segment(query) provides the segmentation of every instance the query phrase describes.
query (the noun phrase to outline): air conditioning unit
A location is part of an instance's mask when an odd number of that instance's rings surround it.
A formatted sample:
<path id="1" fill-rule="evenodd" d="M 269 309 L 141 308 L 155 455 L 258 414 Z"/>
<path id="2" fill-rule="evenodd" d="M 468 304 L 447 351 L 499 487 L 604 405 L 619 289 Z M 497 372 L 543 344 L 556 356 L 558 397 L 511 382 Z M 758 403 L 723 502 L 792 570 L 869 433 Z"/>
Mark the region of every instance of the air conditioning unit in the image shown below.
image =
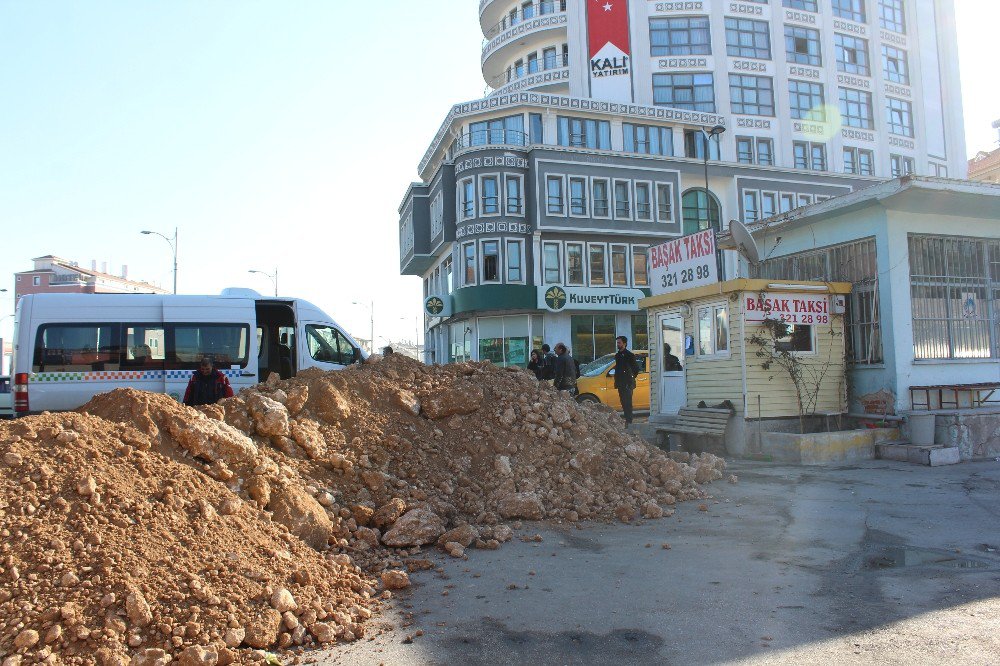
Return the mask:
<path id="1" fill-rule="evenodd" d="M 840 295 L 836 294 L 831 296 L 830 310 L 831 314 L 842 315 L 846 313 L 847 303 L 847 299 L 846 295 Z"/>

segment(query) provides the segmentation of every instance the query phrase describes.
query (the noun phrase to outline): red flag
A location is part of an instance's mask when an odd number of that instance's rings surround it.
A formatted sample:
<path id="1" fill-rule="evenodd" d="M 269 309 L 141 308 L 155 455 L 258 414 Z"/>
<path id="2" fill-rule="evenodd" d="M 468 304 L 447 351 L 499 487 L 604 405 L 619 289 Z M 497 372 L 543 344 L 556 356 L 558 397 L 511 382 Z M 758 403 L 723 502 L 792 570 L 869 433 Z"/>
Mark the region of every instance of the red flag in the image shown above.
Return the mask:
<path id="1" fill-rule="evenodd" d="M 630 54 L 630 42 L 627 0 L 588 0 L 587 15 L 590 58 L 594 58 L 608 43 L 612 44 L 625 54 Z"/>

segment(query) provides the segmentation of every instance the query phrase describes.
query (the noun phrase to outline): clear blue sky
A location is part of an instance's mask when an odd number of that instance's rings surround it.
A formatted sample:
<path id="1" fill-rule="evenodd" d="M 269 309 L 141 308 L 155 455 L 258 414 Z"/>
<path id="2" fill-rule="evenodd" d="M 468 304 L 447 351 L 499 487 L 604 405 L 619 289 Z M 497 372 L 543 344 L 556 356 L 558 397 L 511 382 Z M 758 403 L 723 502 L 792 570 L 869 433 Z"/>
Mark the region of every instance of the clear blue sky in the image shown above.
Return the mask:
<path id="1" fill-rule="evenodd" d="M 119 0 L 0 0 L 0 245 L 0 286 L 13 287 L 12 272 L 29 269 L 31 257 L 54 253 L 88 266 L 91 259 L 129 265 L 131 276 L 170 285 L 170 252 L 162 240 L 138 234 L 145 227 L 168 233 L 180 226 L 180 291 L 215 294 L 226 286 L 251 286 L 266 293 L 271 283 L 247 269 L 280 270 L 281 292 L 313 300 L 358 335 L 368 336 L 368 312 L 351 301 L 376 301 L 376 335 L 412 339 L 419 308 L 419 279 L 398 276 L 398 205 L 424 151 L 452 103 L 479 97 L 485 89 L 478 66 L 481 43 L 476 0 L 444 0 L 350 3 L 337 0 Z M 1000 11 L 992 0 L 958 0 L 970 151 L 990 147 L 996 136 L 989 123 L 1000 116 L 993 57 Z M 11 312 L 12 300 L 1 294 L 0 316 Z M 10 319 L 0 323 L 0 335 L 10 335 Z"/>

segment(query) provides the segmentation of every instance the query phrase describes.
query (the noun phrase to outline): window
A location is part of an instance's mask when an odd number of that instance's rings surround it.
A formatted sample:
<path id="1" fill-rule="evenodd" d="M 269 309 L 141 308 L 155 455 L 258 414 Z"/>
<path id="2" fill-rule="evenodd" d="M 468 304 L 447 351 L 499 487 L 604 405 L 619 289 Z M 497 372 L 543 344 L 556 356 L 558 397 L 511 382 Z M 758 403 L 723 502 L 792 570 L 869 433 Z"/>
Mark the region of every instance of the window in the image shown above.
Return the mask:
<path id="1" fill-rule="evenodd" d="M 769 139 L 745 136 L 736 136 L 737 154 L 738 163 L 749 164 L 773 165 L 773 141 Z"/>
<path id="2" fill-rule="evenodd" d="M 822 122 L 826 120 L 824 101 L 823 86 L 820 84 L 794 80 L 789 80 L 790 108 L 792 118 Z"/>
<path id="3" fill-rule="evenodd" d="M 525 145 L 524 120 L 522 115 L 515 115 L 506 117 L 471 123 L 469 127 L 468 144 L 472 146 L 487 145 Z"/>
<path id="4" fill-rule="evenodd" d="M 633 245 L 632 253 L 633 285 L 637 287 L 649 286 L 648 263 L 648 247 L 640 245 Z"/>
<path id="5" fill-rule="evenodd" d="M 439 192 L 433 198 L 430 206 L 431 224 L 431 239 L 436 238 L 442 234 L 443 230 L 444 208 L 444 202 L 443 193 Z"/>
<path id="6" fill-rule="evenodd" d="M 760 219 L 759 192 L 754 190 L 745 190 L 743 193 L 743 220 L 745 224 L 750 224 Z"/>
<path id="7" fill-rule="evenodd" d="M 685 130 L 684 136 L 685 142 L 685 157 L 704 159 L 705 152 L 704 151 L 706 141 L 708 142 L 709 150 L 709 159 L 714 160 L 720 160 L 720 143 L 719 139 L 709 140 L 705 132 L 698 130 Z"/>
<path id="8" fill-rule="evenodd" d="M 459 204 L 461 215 L 463 219 L 472 219 L 475 215 L 475 193 L 474 182 L 472 179 L 462 180 L 459 188 L 460 196 Z"/>
<path id="9" fill-rule="evenodd" d="M 610 131 L 610 122 L 587 119 L 564 117 L 557 117 L 558 131 L 558 145 L 568 147 L 583 147 L 592 149 L 611 150 Z"/>
<path id="10" fill-rule="evenodd" d="M 771 51 L 769 26 L 767 22 L 745 19 L 725 18 L 727 54 L 734 57 L 767 59 L 771 59 Z"/>
<path id="11" fill-rule="evenodd" d="M 826 170 L 826 153 L 825 144 L 795 141 L 793 144 L 793 151 L 795 168 L 804 169 L 808 169 L 822 171 Z"/>
<path id="12" fill-rule="evenodd" d="M 555 176 L 549 175 L 546 180 L 547 202 L 547 211 L 549 215 L 565 216 L 564 180 L 562 176 Z"/>
<path id="13" fill-rule="evenodd" d="M 887 122 L 890 133 L 903 136 L 910 137 L 914 136 L 911 107 L 911 102 L 889 97 L 887 100 Z"/>
<path id="14" fill-rule="evenodd" d="M 819 32 L 816 30 L 786 25 L 785 30 L 786 57 L 789 63 L 801 64 L 815 66 L 820 66 L 822 63 Z"/>
<path id="15" fill-rule="evenodd" d="M 448 256 L 442 264 L 442 272 L 444 282 L 444 286 L 447 294 L 451 294 L 454 290 L 453 261 L 451 256 Z"/>
<path id="16" fill-rule="evenodd" d="M 898 33 L 905 34 L 905 22 L 903 8 L 903 0 L 879 0 L 879 18 L 880 26 L 884 29 L 890 30 Z"/>
<path id="17" fill-rule="evenodd" d="M 813 199 L 812 195 L 806 194 L 797 194 L 797 202 L 799 207 L 807 206 L 813 204 Z"/>
<path id="18" fill-rule="evenodd" d="M 701 73 L 699 74 L 653 74 L 653 93 L 655 105 L 668 106 L 676 108 L 714 113 L 715 109 L 713 73 Z"/>
<path id="19" fill-rule="evenodd" d="M 839 88 L 839 95 L 840 110 L 842 122 L 844 126 L 866 129 L 874 129 L 874 123 L 871 93 L 849 88 Z"/>
<path id="20" fill-rule="evenodd" d="M 775 215 L 778 213 L 778 194 L 774 192 L 762 192 L 760 200 L 761 206 L 761 219 L 766 219 Z"/>
<path id="21" fill-rule="evenodd" d="M 477 281 L 476 250 L 474 243 L 467 243 L 463 245 L 463 286 L 475 285 Z"/>
<path id="22" fill-rule="evenodd" d="M 756 138 L 757 148 L 758 164 L 770 166 L 774 164 L 773 153 L 773 143 L 772 139 Z"/>
<path id="23" fill-rule="evenodd" d="M 607 286 L 607 269 L 606 246 L 602 244 L 588 244 L 590 282 L 591 286 Z"/>
<path id="24" fill-rule="evenodd" d="M 540 71 L 539 62 L 537 53 L 530 53 L 527 58 L 527 72 L 530 74 L 536 73 Z"/>
<path id="25" fill-rule="evenodd" d="M 122 367 L 141 368 L 145 370 L 163 370 L 166 352 L 166 328 L 160 324 L 124 324 L 123 329 L 125 336 L 123 347 L 124 357 L 122 361 Z"/>
<path id="26" fill-rule="evenodd" d="M 659 183 L 656 185 L 657 207 L 657 220 L 660 222 L 673 222 L 673 209 L 672 188 L 671 184 Z"/>
<path id="27" fill-rule="evenodd" d="M 683 224 L 683 234 L 688 235 L 711 228 L 720 229 L 720 210 L 718 202 L 714 195 L 708 194 L 702 189 L 694 189 L 684 193 L 682 200 Z"/>
<path id="28" fill-rule="evenodd" d="M 862 23 L 866 22 L 864 0 L 832 0 L 833 14 L 838 17 L 847 19 Z"/>
<path id="29" fill-rule="evenodd" d="M 772 79 L 768 77 L 762 77 L 747 75 L 729 74 L 730 93 L 732 112 L 736 114 L 767 116 L 774 116 L 774 96 Z"/>
<path id="30" fill-rule="evenodd" d="M 788 8 L 797 9 L 814 12 L 818 12 L 817 0 L 783 0 L 782 5 Z"/>
<path id="31" fill-rule="evenodd" d="M 39 276 L 33 276 L 32 281 L 33 286 L 40 286 L 41 284 L 41 277 Z"/>
<path id="32" fill-rule="evenodd" d="M 550 47 L 543 50 L 543 64 L 545 70 L 553 69 L 559 66 L 558 61 L 557 49 L 554 47 Z"/>
<path id="33" fill-rule="evenodd" d="M 788 212 L 792 210 L 796 207 L 795 200 L 795 195 L 791 193 L 781 193 L 779 198 L 780 204 L 779 212 L 782 213 Z"/>
<path id="34" fill-rule="evenodd" d="M 507 274 L 506 279 L 507 283 L 524 283 L 523 260 L 523 242 L 519 240 L 506 240 L 506 258 Z"/>
<path id="35" fill-rule="evenodd" d="M 638 221 L 652 221 L 652 203 L 651 184 L 644 182 L 635 182 L 635 219 Z"/>
<path id="36" fill-rule="evenodd" d="M 698 337 L 698 356 L 727 356 L 729 348 L 729 327 L 728 308 L 724 305 L 714 305 L 706 307 L 698 308 L 698 315 L 697 329 Z"/>
<path id="37" fill-rule="evenodd" d="M 671 128 L 639 125 L 624 122 L 623 129 L 623 142 L 625 151 L 633 153 L 669 156 L 673 156 L 673 133 Z"/>
<path id="38" fill-rule="evenodd" d="M 400 245 L 401 251 L 404 255 L 408 254 L 413 250 L 415 237 L 414 236 L 413 216 L 411 211 L 403 221 L 400 232 Z"/>
<path id="39" fill-rule="evenodd" d="M 39 328 L 36 337 L 33 365 L 33 372 L 70 372 L 115 371 L 120 369 L 121 357 L 120 324 L 66 324 L 44 325 Z"/>
<path id="40" fill-rule="evenodd" d="M 566 247 L 567 285 L 574 286 L 585 286 L 586 282 L 585 274 L 584 255 L 584 247 L 583 243 L 573 243 L 567 242 Z"/>
<path id="41" fill-rule="evenodd" d="M 588 215 L 589 211 L 587 196 L 587 191 L 588 187 L 586 178 L 576 177 L 569 177 L 569 184 L 570 206 L 570 215 L 575 216 L 584 217 Z"/>
<path id="42" fill-rule="evenodd" d="M 631 338 L 632 348 L 636 350 L 649 350 L 648 325 L 648 320 L 646 314 L 642 314 L 633 314 L 631 317 Z M 648 357 L 641 357 L 637 356 L 637 362 L 639 362 L 643 372 L 649 371 L 646 367 L 646 362 Z"/>
<path id="43" fill-rule="evenodd" d="M 614 184 L 615 219 L 631 219 L 630 185 L 630 181 L 624 181 L 616 180 Z"/>
<path id="44" fill-rule="evenodd" d="M 814 327 L 810 325 L 789 324 L 785 323 L 779 329 L 776 333 L 775 344 L 775 349 L 778 352 L 805 353 L 812 353 L 815 347 L 814 342 Z"/>
<path id="45" fill-rule="evenodd" d="M 582 363 L 588 363 L 602 356 L 615 353 L 616 321 L 615 315 L 573 315 L 570 319 L 571 326 L 572 352 L 575 359 Z"/>
<path id="46" fill-rule="evenodd" d="M 946 165 L 935 163 L 931 162 L 933 163 L 929 163 L 932 175 L 943 178 L 948 178 L 948 170 Z"/>
<path id="47" fill-rule="evenodd" d="M 907 60 L 907 55 L 905 51 L 886 45 L 882 45 L 883 71 L 886 80 L 904 85 L 909 85 L 909 74 Z"/>
<path id="48" fill-rule="evenodd" d="M 546 284 L 557 284 L 561 282 L 560 248 L 559 243 L 547 242 L 543 244 L 543 264 L 544 280 Z"/>
<path id="49" fill-rule="evenodd" d="M 911 174 L 914 172 L 914 158 L 894 155 L 890 155 L 890 169 L 892 178 L 896 178 Z"/>
<path id="50" fill-rule="evenodd" d="M 480 176 L 480 191 L 481 195 L 480 208 L 480 214 L 484 216 L 500 214 L 499 176 Z"/>
<path id="51" fill-rule="evenodd" d="M 755 160 L 754 143 L 754 139 L 751 137 L 736 136 L 737 156 L 737 162 L 745 164 L 753 164 Z"/>
<path id="52" fill-rule="evenodd" d="M 316 361 L 346 366 L 354 363 L 356 358 L 356 350 L 342 333 L 336 329 L 329 326 L 307 325 L 305 332 L 307 346 L 310 356 Z"/>
<path id="53" fill-rule="evenodd" d="M 611 255 L 611 282 L 612 286 L 629 286 L 628 256 L 629 250 L 628 245 L 622 245 L 612 244 L 610 249 Z"/>
<path id="54" fill-rule="evenodd" d="M 544 144 L 543 118 L 541 114 L 531 113 L 529 117 L 530 144 Z"/>
<path id="55" fill-rule="evenodd" d="M 524 215 L 523 186 L 523 177 L 509 174 L 505 176 L 506 196 L 506 213 L 509 215 Z"/>
<path id="56" fill-rule="evenodd" d="M 863 39 L 836 33 L 834 34 L 837 67 L 839 71 L 866 76 L 870 76 L 870 63 L 868 53 L 868 41 Z"/>
<path id="57" fill-rule="evenodd" d="M 655 18 L 650 20 L 650 43 L 652 56 L 683 55 L 711 55 L 711 40 L 709 22 L 708 17 L 696 17 L 694 18 Z"/>
<path id="58" fill-rule="evenodd" d="M 593 202 L 593 217 L 598 218 L 606 218 L 610 217 L 609 185 L 609 180 L 596 178 L 592 180 Z"/>
<path id="59" fill-rule="evenodd" d="M 843 150 L 844 164 L 844 172 L 846 173 L 871 176 L 874 175 L 873 156 L 873 152 L 869 150 L 852 147 L 845 147 Z"/>
<path id="60" fill-rule="evenodd" d="M 500 282 L 500 245 L 499 241 L 493 240 L 481 241 L 482 271 L 482 283 L 496 283 Z"/>
<path id="61" fill-rule="evenodd" d="M 532 318 L 526 315 L 519 316 L 491 317 L 481 317 L 477 319 L 479 354 L 479 361 L 487 361 L 502 367 L 527 367 L 531 338 Z"/>

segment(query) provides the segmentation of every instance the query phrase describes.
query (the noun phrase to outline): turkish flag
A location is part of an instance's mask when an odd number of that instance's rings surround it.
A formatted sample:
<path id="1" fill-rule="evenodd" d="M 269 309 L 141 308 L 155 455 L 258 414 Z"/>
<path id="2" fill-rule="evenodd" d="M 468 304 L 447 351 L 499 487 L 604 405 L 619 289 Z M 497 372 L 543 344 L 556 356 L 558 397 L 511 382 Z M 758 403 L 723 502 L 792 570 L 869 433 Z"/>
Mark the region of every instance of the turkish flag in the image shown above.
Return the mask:
<path id="1" fill-rule="evenodd" d="M 588 0 L 587 11 L 589 50 L 589 58 L 594 58 L 609 44 L 613 45 L 624 54 L 630 55 L 630 46 L 628 0 Z"/>

